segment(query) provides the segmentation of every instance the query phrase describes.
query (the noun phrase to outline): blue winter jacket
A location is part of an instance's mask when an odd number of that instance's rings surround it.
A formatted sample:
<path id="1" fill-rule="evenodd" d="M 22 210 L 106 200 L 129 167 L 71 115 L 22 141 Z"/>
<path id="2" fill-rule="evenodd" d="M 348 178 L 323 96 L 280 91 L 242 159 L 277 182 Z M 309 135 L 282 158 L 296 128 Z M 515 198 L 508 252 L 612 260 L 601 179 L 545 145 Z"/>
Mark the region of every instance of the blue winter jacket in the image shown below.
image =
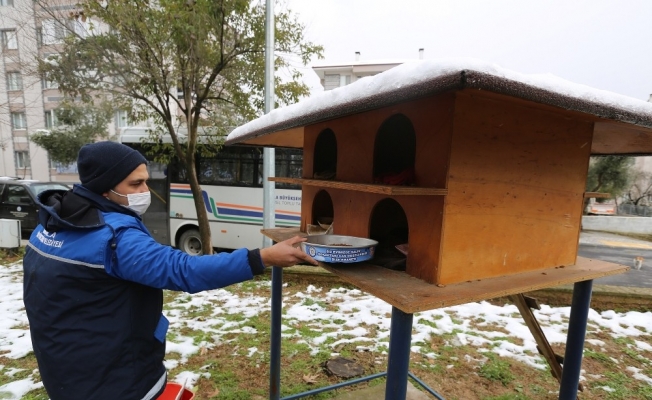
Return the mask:
<path id="1" fill-rule="evenodd" d="M 130 210 L 76 185 L 71 191 L 46 191 L 40 197 L 39 225 L 32 234 L 24 258 L 24 302 L 30 325 L 30 333 L 42 380 L 51 400 L 104 400 L 155 399 L 165 389 L 166 373 L 163 363 L 168 322 L 162 314 L 163 289 L 193 292 L 222 287 L 250 279 L 264 269 L 258 251 L 238 250 L 231 253 L 194 257 L 154 241 L 138 216 Z"/>

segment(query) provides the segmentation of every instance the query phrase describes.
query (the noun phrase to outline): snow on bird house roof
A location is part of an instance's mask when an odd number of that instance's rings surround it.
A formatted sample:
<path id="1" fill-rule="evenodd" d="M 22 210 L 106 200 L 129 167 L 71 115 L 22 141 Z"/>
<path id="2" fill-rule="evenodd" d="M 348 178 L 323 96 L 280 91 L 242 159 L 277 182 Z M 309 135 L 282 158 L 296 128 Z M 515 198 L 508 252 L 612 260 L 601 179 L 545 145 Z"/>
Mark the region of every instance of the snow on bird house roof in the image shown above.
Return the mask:
<path id="1" fill-rule="evenodd" d="M 234 130 L 227 136 L 226 145 L 251 141 L 256 138 L 273 133 L 291 130 L 315 123 L 383 107 L 452 90 L 469 89 L 483 90 L 592 115 L 602 120 L 617 122 L 618 125 L 600 129 L 613 134 L 615 130 L 627 130 L 630 125 L 635 126 L 633 133 L 644 138 L 637 141 L 652 141 L 652 103 L 574 83 L 549 74 L 523 74 L 475 59 L 451 59 L 447 60 L 422 60 L 407 62 L 377 75 L 361 79 L 349 85 L 314 95 L 295 104 L 277 109 Z M 639 151 L 634 151 L 631 142 L 628 147 L 603 145 L 592 153 L 652 154 L 652 144 Z M 600 140 L 609 140 L 598 134 Z"/>

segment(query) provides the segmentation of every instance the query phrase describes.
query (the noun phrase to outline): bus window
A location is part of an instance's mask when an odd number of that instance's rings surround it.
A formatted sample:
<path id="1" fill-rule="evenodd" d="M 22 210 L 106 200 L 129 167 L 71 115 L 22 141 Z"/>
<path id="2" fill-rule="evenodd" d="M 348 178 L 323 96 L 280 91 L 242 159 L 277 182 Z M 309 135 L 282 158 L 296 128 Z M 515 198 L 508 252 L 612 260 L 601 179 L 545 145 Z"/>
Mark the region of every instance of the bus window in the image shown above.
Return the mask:
<path id="1" fill-rule="evenodd" d="M 254 180 L 259 167 L 260 159 L 256 148 L 246 148 L 231 147 L 224 148 L 214 157 L 200 159 L 198 171 L 202 171 L 199 177 L 200 184 L 230 186 L 253 187 L 258 185 Z"/>
<path id="2" fill-rule="evenodd" d="M 222 148 L 216 156 L 199 158 L 197 171 L 200 184 L 205 185 L 251 187 L 263 187 L 263 163 L 262 148 L 233 146 Z M 302 178 L 302 151 L 298 149 L 276 149 L 275 176 L 281 177 Z M 185 166 L 178 162 L 174 162 L 170 169 L 171 181 L 175 183 L 188 183 Z M 277 182 L 276 187 L 284 189 L 300 189 L 299 185 Z"/>
<path id="3" fill-rule="evenodd" d="M 189 183 L 187 175 L 187 170 L 184 164 L 177 160 L 175 160 L 169 164 L 169 168 L 168 170 L 171 183 Z"/>
<path id="4" fill-rule="evenodd" d="M 290 149 L 280 148 L 275 151 L 276 155 L 275 172 L 275 176 L 281 177 L 300 178 L 302 177 L 302 166 L 303 160 L 302 155 L 302 151 L 298 149 Z M 300 185 L 276 182 L 276 187 L 286 189 L 300 189 Z"/>

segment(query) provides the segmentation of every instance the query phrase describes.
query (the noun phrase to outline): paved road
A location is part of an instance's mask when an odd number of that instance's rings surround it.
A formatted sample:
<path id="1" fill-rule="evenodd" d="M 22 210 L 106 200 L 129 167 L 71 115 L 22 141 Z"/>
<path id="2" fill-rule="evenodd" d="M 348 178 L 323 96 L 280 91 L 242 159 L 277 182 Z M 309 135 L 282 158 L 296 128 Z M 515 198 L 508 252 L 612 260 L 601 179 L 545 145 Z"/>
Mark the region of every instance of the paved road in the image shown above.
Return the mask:
<path id="1" fill-rule="evenodd" d="M 580 236 L 580 243 L 578 255 L 584 257 L 597 259 L 629 266 L 631 269 L 627 273 L 601 278 L 594 280 L 594 284 L 599 285 L 606 285 L 647 288 L 652 288 L 652 242 L 644 241 L 618 235 L 596 232 L 582 232 Z M 643 257 L 643 262 L 640 270 L 635 269 L 635 261 L 636 257 Z"/>

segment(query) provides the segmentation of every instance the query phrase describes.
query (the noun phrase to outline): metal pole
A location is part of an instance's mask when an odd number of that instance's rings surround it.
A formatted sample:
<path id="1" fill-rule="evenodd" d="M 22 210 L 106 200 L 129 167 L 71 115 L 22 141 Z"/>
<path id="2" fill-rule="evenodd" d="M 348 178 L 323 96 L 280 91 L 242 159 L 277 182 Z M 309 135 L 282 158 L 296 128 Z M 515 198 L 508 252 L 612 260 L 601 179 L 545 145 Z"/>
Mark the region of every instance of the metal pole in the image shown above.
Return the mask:
<path id="1" fill-rule="evenodd" d="M 265 47 L 265 88 L 264 92 L 265 98 L 265 114 L 270 113 L 274 108 L 274 42 L 274 17 L 273 0 L 266 0 Z M 275 183 L 269 181 L 269 177 L 275 176 L 275 150 L 272 148 L 265 148 L 263 154 L 263 227 L 267 229 L 275 227 Z M 270 238 L 263 236 L 263 247 L 269 247 L 272 243 Z"/>
<path id="2" fill-rule="evenodd" d="M 386 376 L 386 372 L 369 375 L 364 377 L 351 380 L 321 388 L 315 389 L 297 394 L 284 397 L 280 400 L 294 400 L 299 399 L 305 397 L 312 396 L 324 392 L 338 389 L 344 387 L 360 383 L 379 378 Z"/>
<path id="3" fill-rule="evenodd" d="M 385 400 L 405 400 L 407 391 L 407 382 L 409 366 L 411 339 L 411 334 L 413 322 L 413 314 L 407 314 L 395 307 L 392 307 L 392 317 L 391 321 L 388 364 L 386 387 Z"/>
<path id="4" fill-rule="evenodd" d="M 567 339 L 560 388 L 559 400 L 576 400 L 579 382 L 585 337 L 592 290 L 592 280 L 588 280 L 581 282 L 576 282 L 574 285 Z"/>
<path id="5" fill-rule="evenodd" d="M 445 400 L 442 396 L 431 388 L 424 382 L 415 376 L 412 372 L 408 372 L 409 377 L 415 381 L 417 383 L 425 390 L 435 397 L 436 399 L 441 400 Z"/>
<path id="6" fill-rule="evenodd" d="M 280 382 L 281 360 L 281 340 L 282 292 L 283 270 L 279 267 L 272 267 L 272 274 L 271 301 L 271 324 L 270 375 L 270 400 L 280 400 Z"/>
<path id="7" fill-rule="evenodd" d="M 273 266 L 272 273 L 271 316 L 270 383 L 270 400 L 278 400 L 280 396 L 280 373 L 281 339 L 282 289 L 282 268 Z M 274 108 L 274 26 L 274 17 L 273 0 L 266 0 L 265 49 L 265 113 L 270 113 Z M 268 178 L 275 175 L 275 149 L 265 148 L 263 154 L 263 227 L 267 229 L 275 227 L 275 182 L 270 182 Z M 263 248 L 272 245 L 272 240 L 263 235 Z"/>

